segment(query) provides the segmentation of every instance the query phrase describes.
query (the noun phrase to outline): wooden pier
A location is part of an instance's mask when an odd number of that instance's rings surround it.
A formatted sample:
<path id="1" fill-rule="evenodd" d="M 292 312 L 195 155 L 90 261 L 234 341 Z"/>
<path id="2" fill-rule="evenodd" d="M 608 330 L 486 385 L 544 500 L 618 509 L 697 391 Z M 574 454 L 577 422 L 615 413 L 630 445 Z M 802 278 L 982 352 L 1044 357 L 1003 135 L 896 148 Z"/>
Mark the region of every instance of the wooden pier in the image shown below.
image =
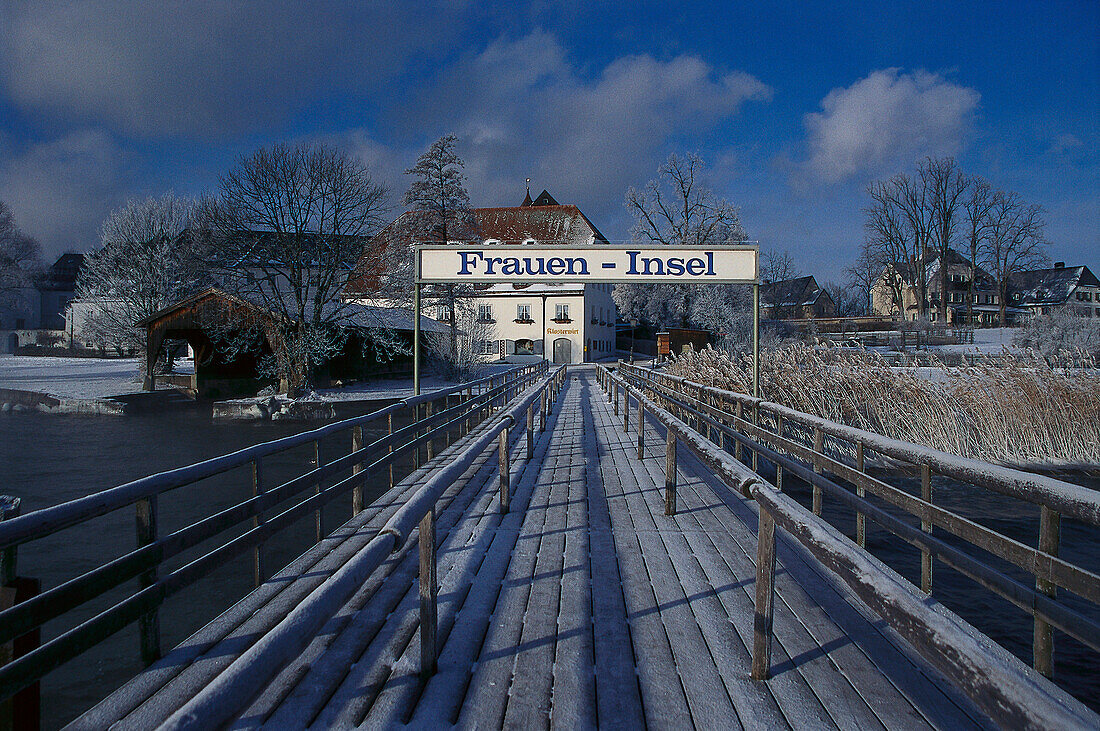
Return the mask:
<path id="1" fill-rule="evenodd" d="M 753 479 L 732 486 L 722 471 L 736 469 L 686 436 L 684 424 L 643 398 L 618 400 L 619 389 L 595 368 L 571 368 L 562 383 L 520 393 L 503 429 L 493 418 L 483 421 L 239 602 L 71 724 L 73 728 L 347 727 L 435 726 L 554 728 L 990 728 L 1012 719 L 1035 720 L 1024 711 L 993 713 L 965 686 L 946 676 L 799 541 L 776 529 L 774 577 L 762 569 L 761 508 L 744 495 Z M 1020 704 L 1066 709 L 1053 723 L 1095 727 L 1096 714 L 996 646 L 987 660 L 975 659 L 975 677 L 1004 679 L 1003 691 Z M 913 589 L 919 603 L 945 622 L 962 621 Z M 754 681 L 754 648 L 766 639 L 771 646 Z M 761 579 L 773 582 L 774 594 L 761 595 Z M 408 506 L 426 499 L 423 518 Z"/>

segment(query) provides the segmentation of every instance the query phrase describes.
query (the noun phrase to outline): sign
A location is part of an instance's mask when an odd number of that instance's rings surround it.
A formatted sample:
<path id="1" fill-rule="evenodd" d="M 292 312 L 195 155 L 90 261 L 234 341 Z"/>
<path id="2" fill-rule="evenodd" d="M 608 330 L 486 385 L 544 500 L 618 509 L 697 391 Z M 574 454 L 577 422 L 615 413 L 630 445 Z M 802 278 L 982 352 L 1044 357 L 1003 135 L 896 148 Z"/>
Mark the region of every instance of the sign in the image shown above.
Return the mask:
<path id="1" fill-rule="evenodd" d="M 488 245 L 416 246 L 418 283 L 543 283 L 547 282 L 660 283 L 756 283 L 758 250 L 756 246 L 733 246 L 702 248 L 675 247 L 659 245 L 629 246 L 592 244 L 588 246 Z"/>

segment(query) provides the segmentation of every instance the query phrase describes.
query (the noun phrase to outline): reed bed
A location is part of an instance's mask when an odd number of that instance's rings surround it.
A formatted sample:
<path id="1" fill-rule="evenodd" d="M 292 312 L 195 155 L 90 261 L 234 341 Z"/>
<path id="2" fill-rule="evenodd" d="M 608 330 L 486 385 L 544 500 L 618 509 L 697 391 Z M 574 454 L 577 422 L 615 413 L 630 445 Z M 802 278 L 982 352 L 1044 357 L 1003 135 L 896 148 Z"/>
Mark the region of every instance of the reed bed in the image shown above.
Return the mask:
<path id="1" fill-rule="evenodd" d="M 1063 464 L 1068 463 L 1100 464 L 1100 371 L 1092 358 L 1082 352 L 1066 353 L 1051 362 L 1037 354 L 1003 355 L 984 363 L 952 368 L 934 361 L 931 367 L 915 368 L 891 365 L 875 352 L 794 343 L 762 351 L 760 379 L 762 397 L 801 411 L 908 442 L 925 445 L 949 453 L 994 462 Z M 709 348 L 683 354 L 670 365 L 669 372 L 712 386 L 751 393 L 752 357 Z"/>

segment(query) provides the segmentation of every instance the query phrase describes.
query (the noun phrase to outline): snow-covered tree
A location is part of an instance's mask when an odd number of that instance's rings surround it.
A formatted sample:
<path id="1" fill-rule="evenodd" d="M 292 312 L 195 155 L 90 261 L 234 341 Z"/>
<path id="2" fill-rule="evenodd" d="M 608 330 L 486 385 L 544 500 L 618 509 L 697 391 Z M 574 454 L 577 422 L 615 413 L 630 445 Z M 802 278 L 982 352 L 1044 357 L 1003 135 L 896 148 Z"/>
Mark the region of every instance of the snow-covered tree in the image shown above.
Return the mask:
<path id="1" fill-rule="evenodd" d="M 220 178 L 217 194 L 202 200 L 198 224 L 220 283 L 227 291 L 257 305 L 274 318 L 222 324 L 221 331 L 237 329 L 242 337 L 255 339 L 259 328 L 274 352 L 270 362 L 262 364 L 264 375 L 278 376 L 284 389 L 295 395 L 309 384 L 313 367 L 324 362 L 343 347 L 351 307 L 341 298 L 345 283 L 357 263 L 373 257 L 366 247 L 388 214 L 386 186 L 374 181 L 364 164 L 341 150 L 326 146 L 277 144 L 241 157 L 235 167 Z M 373 351 L 397 348 L 396 341 L 373 342 Z M 384 337 L 379 331 L 369 331 L 373 338 Z"/>
<path id="2" fill-rule="evenodd" d="M 87 255 L 76 285 L 75 301 L 85 309 L 84 331 L 94 340 L 119 349 L 141 349 L 145 347 L 146 331 L 135 326 L 136 322 L 193 293 L 209 282 L 201 255 L 192 238 L 186 232 L 191 220 L 193 202 L 170 193 L 158 198 L 132 201 L 109 215 L 102 225 L 100 248 Z"/>
<path id="3" fill-rule="evenodd" d="M 405 172 L 414 178 L 403 198 L 403 203 L 410 206 L 417 215 L 406 217 L 412 228 L 406 232 L 414 243 L 436 243 L 445 244 L 455 241 L 468 242 L 477 239 L 477 225 L 464 184 L 463 163 L 455 151 L 457 136 L 450 134 L 435 141 L 417 160 L 415 165 Z M 435 303 L 444 306 L 448 315 L 449 347 L 434 347 L 435 353 L 448 368 L 456 373 L 463 369 L 458 334 L 459 301 L 470 292 L 468 288 L 451 283 L 429 290 L 429 295 Z"/>
<path id="4" fill-rule="evenodd" d="M 640 191 L 632 187 L 627 191 L 625 205 L 636 221 L 631 238 L 638 243 L 656 243 L 669 246 L 700 247 L 741 243 L 746 239 L 738 209 L 728 201 L 717 197 L 702 179 L 704 161 L 694 153 L 683 157 L 674 154 L 658 169 L 658 176 Z M 634 318 L 659 326 L 688 326 L 692 322 L 693 303 L 699 290 L 693 285 L 677 284 L 628 284 L 616 286 L 613 295 L 621 317 Z"/>
<path id="5" fill-rule="evenodd" d="M 13 307 L 17 305 L 22 294 L 33 285 L 34 279 L 42 269 L 39 243 L 36 240 L 22 232 L 17 225 L 9 208 L 4 202 L 0 200 L 0 308 Z"/>

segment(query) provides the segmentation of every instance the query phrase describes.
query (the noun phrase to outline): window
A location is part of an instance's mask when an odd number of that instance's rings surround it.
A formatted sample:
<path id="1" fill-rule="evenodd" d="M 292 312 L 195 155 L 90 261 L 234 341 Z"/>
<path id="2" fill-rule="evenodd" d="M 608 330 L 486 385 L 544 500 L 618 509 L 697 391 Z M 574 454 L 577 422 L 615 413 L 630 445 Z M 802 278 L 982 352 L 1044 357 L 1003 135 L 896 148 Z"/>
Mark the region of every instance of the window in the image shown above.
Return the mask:
<path id="1" fill-rule="evenodd" d="M 480 355 L 485 355 L 494 354 L 496 342 L 484 339 L 479 339 L 476 344 L 476 353 Z"/>
<path id="2" fill-rule="evenodd" d="M 569 304 L 558 304 L 555 306 L 555 321 L 570 321 L 569 310 Z"/>
<path id="3" fill-rule="evenodd" d="M 442 321 L 450 321 L 450 308 L 445 305 L 438 307 L 438 315 L 437 320 Z"/>
<path id="4" fill-rule="evenodd" d="M 491 322 L 493 321 L 491 304 L 478 304 L 478 320 L 481 322 Z"/>
<path id="5" fill-rule="evenodd" d="M 519 339 L 515 341 L 515 354 L 520 355 L 534 355 L 534 344 L 532 340 L 528 339 Z"/>
<path id="6" fill-rule="evenodd" d="M 532 322 L 530 314 L 530 304 L 518 304 L 517 309 L 516 322 Z"/>

